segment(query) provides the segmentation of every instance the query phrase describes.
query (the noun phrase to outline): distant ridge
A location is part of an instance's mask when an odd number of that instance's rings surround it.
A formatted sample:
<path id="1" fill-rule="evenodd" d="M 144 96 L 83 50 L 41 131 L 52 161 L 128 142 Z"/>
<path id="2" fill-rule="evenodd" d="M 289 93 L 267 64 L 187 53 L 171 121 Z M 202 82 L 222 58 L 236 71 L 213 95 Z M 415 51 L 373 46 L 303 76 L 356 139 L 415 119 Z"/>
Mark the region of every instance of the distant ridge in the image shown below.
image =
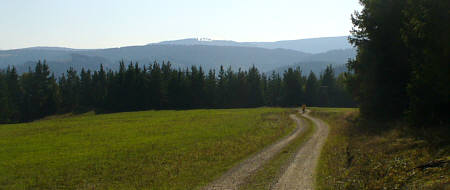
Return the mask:
<path id="1" fill-rule="evenodd" d="M 287 40 L 272 42 L 239 42 L 227 40 L 213 40 L 205 38 L 190 38 L 178 40 L 169 41 L 165 41 L 157 43 L 152 43 L 147 45 L 161 44 L 176 45 L 199 45 L 222 46 L 233 46 L 256 47 L 274 49 L 282 48 L 283 49 L 289 49 L 303 52 L 308 53 L 323 53 L 331 50 L 340 49 L 346 49 L 353 48 L 351 44 L 348 41 L 348 36 L 338 36 L 336 37 L 329 37 L 315 38 L 292 40 Z"/>
<path id="2" fill-rule="evenodd" d="M 254 65 L 262 72 L 281 71 L 288 66 L 300 66 L 305 73 L 311 71 L 317 72 L 325 68 L 326 65 L 331 64 L 335 66 L 344 65 L 349 58 L 354 58 L 355 54 L 355 49 L 345 47 L 351 47 L 346 40 L 346 37 L 333 37 L 329 38 L 324 38 L 270 42 L 238 42 L 222 40 L 200 39 L 193 38 L 156 43 L 140 46 L 129 46 L 117 48 L 97 49 L 76 49 L 60 47 L 37 47 L 9 50 L 0 50 L 0 69 L 4 69 L 9 65 L 16 66 L 19 71 L 26 71 L 31 67 L 39 60 L 46 60 L 49 65 L 51 70 L 57 75 L 64 73 L 67 69 L 71 67 L 78 70 L 83 67 L 87 69 L 96 70 L 102 63 L 105 68 L 114 70 L 118 69 L 119 61 L 123 60 L 126 64 L 138 62 L 141 65 L 147 65 L 155 61 L 162 62 L 170 61 L 174 67 L 184 69 L 194 65 L 198 66 L 202 66 L 204 70 L 213 69 L 218 69 L 221 65 L 226 68 L 231 67 L 236 70 L 240 68 L 245 70 Z M 300 51 L 303 47 L 310 51 L 316 51 L 321 53 L 307 53 Z"/>
<path id="3" fill-rule="evenodd" d="M 63 47 L 58 47 L 42 46 L 34 46 L 36 47 L 31 47 L 15 49 L 9 49 L 12 50 L 43 50 L 60 51 L 68 51 L 77 50 L 75 49 Z M 4 50 L 0 49 L 0 51 L 6 51 L 8 50 Z"/>
<path id="4" fill-rule="evenodd" d="M 346 49 L 350 49 L 354 47 L 348 42 L 348 36 L 338 36 L 336 37 L 329 37 L 311 38 L 292 40 L 284 40 L 272 42 L 238 42 L 230 40 L 215 40 L 208 38 L 189 38 L 176 40 L 157 42 L 159 43 L 150 43 L 143 46 L 160 45 L 197 45 L 220 46 L 252 47 L 255 47 L 271 49 L 287 49 L 304 52 L 305 53 L 310 53 L 314 54 L 319 53 L 323 53 L 332 50 Z M 77 51 L 96 50 L 100 50 L 98 49 L 78 49 L 63 47 L 37 46 L 33 47 L 14 49 L 9 50 L 22 50 L 28 49 L 37 50 L 65 51 Z M 137 47 L 141 46 L 125 46 L 123 47 L 101 48 L 100 49 L 113 49 L 118 48 Z M 0 51 L 8 51 L 8 50 L 4 50 L 0 49 Z"/>

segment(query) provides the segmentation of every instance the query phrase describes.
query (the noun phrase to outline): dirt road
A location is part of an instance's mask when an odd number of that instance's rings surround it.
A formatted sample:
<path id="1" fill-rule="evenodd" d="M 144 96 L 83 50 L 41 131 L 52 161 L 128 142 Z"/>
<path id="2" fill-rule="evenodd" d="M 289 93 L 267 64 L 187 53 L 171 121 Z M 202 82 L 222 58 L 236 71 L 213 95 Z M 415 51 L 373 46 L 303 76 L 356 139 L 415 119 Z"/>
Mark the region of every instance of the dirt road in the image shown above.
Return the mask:
<path id="1" fill-rule="evenodd" d="M 231 169 L 218 179 L 204 188 L 208 190 L 231 190 L 238 189 L 240 184 L 244 183 L 244 179 L 253 173 L 265 163 L 281 151 L 281 149 L 291 143 L 297 136 L 303 132 L 305 128 L 303 122 L 293 114 L 289 116 L 296 122 L 297 126 L 294 132 L 280 140 L 274 144 L 266 148 L 252 157 L 244 161 Z"/>
<path id="2" fill-rule="evenodd" d="M 317 164 L 321 149 L 328 135 L 329 128 L 327 124 L 320 120 L 312 117 L 305 113 L 304 116 L 312 120 L 318 128 L 313 135 L 301 146 L 295 157 L 282 176 L 278 180 L 273 189 L 299 190 L 308 189 L 313 189 L 315 170 Z M 266 148 L 259 153 L 244 161 L 231 169 L 218 179 L 204 188 L 207 190 L 237 190 L 241 184 L 243 184 L 244 180 L 274 156 L 280 152 L 283 148 L 289 144 L 305 130 L 306 122 L 294 115 L 289 116 L 296 122 L 297 126 L 296 130 L 293 133 L 274 144 Z"/>
<path id="3" fill-rule="evenodd" d="M 286 169 L 285 173 L 282 175 L 273 189 L 280 190 L 302 190 L 313 189 L 314 182 L 315 170 L 322 147 L 325 142 L 328 135 L 329 129 L 328 125 L 323 121 L 310 116 L 308 114 L 304 114 L 304 116 L 310 119 L 314 122 L 317 127 L 316 131 L 313 135 L 301 148 L 296 155 L 293 161 L 290 166 Z"/>

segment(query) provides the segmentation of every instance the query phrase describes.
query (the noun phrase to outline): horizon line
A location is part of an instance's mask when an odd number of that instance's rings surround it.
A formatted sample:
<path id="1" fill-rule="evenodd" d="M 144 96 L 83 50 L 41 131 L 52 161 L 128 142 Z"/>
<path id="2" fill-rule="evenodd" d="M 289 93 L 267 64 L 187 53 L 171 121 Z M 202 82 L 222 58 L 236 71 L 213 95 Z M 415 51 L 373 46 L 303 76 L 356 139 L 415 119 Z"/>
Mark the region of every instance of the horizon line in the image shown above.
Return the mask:
<path id="1" fill-rule="evenodd" d="M 201 39 L 209 39 L 212 41 L 224 41 L 242 43 L 272 43 L 288 41 L 307 40 L 313 39 L 330 38 L 344 37 L 348 37 L 351 35 L 340 35 L 338 36 L 330 36 L 320 37 L 304 38 L 288 40 L 267 41 L 237 41 L 231 40 L 217 39 L 213 39 L 205 37 L 192 37 L 170 40 L 165 40 L 156 42 L 152 42 L 141 45 L 130 45 L 114 47 L 98 48 L 73 48 L 62 46 L 44 46 L 46 45 L 40 46 L 33 46 L 20 48 L 4 49 L 0 48 L 0 51 L 4 51 L 19 50 L 23 49 L 40 48 L 57 48 L 71 50 L 89 50 L 106 49 L 121 48 L 130 47 L 143 46 L 150 45 L 154 45 L 165 42 L 170 42 L 183 40 L 194 39 L 198 40 Z"/>

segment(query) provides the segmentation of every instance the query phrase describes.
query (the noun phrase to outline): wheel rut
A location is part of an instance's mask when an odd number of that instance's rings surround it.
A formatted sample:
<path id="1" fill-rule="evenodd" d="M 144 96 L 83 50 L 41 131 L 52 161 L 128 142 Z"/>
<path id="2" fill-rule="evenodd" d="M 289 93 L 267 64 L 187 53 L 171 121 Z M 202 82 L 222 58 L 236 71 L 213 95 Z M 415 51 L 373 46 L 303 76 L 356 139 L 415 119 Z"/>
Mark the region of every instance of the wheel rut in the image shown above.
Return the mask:
<path id="1" fill-rule="evenodd" d="M 301 121 L 295 114 L 291 114 L 290 117 L 292 119 L 296 122 L 297 127 L 291 134 L 283 138 L 275 143 L 264 149 L 255 155 L 245 160 L 236 166 L 232 168 L 219 178 L 210 184 L 202 189 L 209 190 L 233 190 L 238 189 L 241 184 L 245 182 L 244 180 L 253 173 L 264 164 L 278 154 L 282 149 L 288 145 L 303 132 L 305 128 L 301 122 Z"/>
<path id="2" fill-rule="evenodd" d="M 279 190 L 294 190 L 313 189 L 315 175 L 315 171 L 323 144 L 324 144 L 328 135 L 329 129 L 328 125 L 321 120 L 313 117 L 308 112 L 302 115 L 313 121 L 317 128 L 312 136 L 300 147 L 293 160 L 276 182 L 272 189 Z M 207 190 L 235 190 L 239 189 L 240 185 L 244 183 L 246 178 L 247 178 L 255 172 L 268 161 L 278 154 L 282 149 L 288 145 L 303 132 L 305 131 L 306 122 L 299 118 L 295 114 L 291 114 L 290 118 L 296 122 L 297 128 L 289 135 L 235 166 L 229 170 L 219 178 L 202 189 Z"/>

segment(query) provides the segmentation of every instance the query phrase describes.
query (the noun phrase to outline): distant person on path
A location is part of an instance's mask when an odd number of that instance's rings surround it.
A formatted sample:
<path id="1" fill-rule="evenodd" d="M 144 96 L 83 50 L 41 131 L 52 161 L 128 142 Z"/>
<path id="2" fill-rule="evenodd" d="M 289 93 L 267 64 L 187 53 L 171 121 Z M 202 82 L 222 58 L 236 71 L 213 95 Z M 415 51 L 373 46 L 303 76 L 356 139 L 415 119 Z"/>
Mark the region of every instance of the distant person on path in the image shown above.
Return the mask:
<path id="1" fill-rule="evenodd" d="M 306 109 L 306 105 L 304 103 L 302 106 L 302 113 L 304 114 Z"/>

